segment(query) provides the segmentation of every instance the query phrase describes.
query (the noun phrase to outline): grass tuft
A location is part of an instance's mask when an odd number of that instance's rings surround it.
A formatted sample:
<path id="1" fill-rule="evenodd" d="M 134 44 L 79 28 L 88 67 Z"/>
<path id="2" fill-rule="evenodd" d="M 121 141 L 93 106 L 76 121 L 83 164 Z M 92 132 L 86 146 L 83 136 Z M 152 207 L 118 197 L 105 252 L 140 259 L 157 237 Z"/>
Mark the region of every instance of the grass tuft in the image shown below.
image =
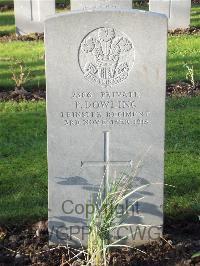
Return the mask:
<path id="1" fill-rule="evenodd" d="M 134 193 L 141 191 L 150 185 L 149 183 L 141 186 L 136 185 L 134 181 L 137 174 L 139 170 L 141 162 L 139 162 L 135 169 L 133 169 L 131 173 L 126 173 L 122 174 L 119 178 L 114 178 L 113 182 L 107 181 L 106 193 L 103 185 L 100 188 L 94 210 L 89 227 L 88 244 L 88 265 L 96 265 L 94 266 L 108 265 L 107 260 L 109 253 L 110 248 L 118 247 L 116 248 L 127 246 L 125 247 L 134 248 L 131 246 L 121 244 L 128 239 L 128 235 L 120 238 L 116 240 L 112 240 L 112 235 L 116 229 L 118 229 L 121 225 L 125 226 L 124 222 L 125 222 L 128 216 L 128 212 L 133 205 L 140 200 L 144 198 L 142 196 L 131 203 L 126 210 L 123 211 L 119 218 L 117 216 L 117 212 L 120 206 L 129 198 L 134 195 Z M 130 227 L 133 224 L 129 224 Z M 106 182 L 101 182 L 104 184 Z"/>

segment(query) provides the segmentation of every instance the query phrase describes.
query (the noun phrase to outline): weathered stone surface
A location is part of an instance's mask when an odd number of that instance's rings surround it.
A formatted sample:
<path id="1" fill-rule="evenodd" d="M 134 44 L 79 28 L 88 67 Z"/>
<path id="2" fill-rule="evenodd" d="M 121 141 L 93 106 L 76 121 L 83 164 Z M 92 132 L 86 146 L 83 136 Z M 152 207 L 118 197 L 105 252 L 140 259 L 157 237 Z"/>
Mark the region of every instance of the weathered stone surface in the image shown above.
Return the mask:
<path id="1" fill-rule="evenodd" d="M 132 1 L 130 0 L 71 0 L 71 11 L 78 10 L 94 9 L 103 8 L 132 8 Z"/>
<path id="2" fill-rule="evenodd" d="M 16 24 L 16 33 L 20 35 L 23 35 L 36 32 L 40 33 L 44 32 L 44 20 L 49 16 L 51 16 L 55 14 L 55 1 L 53 0 L 14 0 L 15 26 Z"/>
<path id="3" fill-rule="evenodd" d="M 126 204 L 130 206 L 131 202 L 144 196 L 142 200 L 137 202 L 129 212 L 125 223 L 134 224 L 120 229 L 120 232 L 116 232 L 116 237 L 129 234 L 138 228 L 138 224 L 151 224 L 152 228 L 140 227 L 145 237 L 131 235 L 128 242 L 141 241 L 155 239 L 162 230 L 158 227 L 163 224 L 163 179 L 165 103 L 166 67 L 167 33 L 167 20 L 165 16 L 149 12 L 137 11 L 99 10 L 91 12 L 76 12 L 59 15 L 46 21 L 45 30 L 47 93 L 48 149 L 49 197 L 49 227 L 51 243 L 66 243 L 69 239 L 72 244 L 78 244 L 77 237 L 86 244 L 88 229 L 88 210 L 95 201 L 95 197 L 104 178 L 111 179 L 119 175 L 123 172 L 133 175 L 132 170 L 142 158 L 142 165 L 133 183 L 133 188 L 146 184 L 151 184 L 148 188 L 132 196 Z M 73 238 L 68 239 L 67 233 Z"/>
<path id="4" fill-rule="evenodd" d="M 190 16 L 191 4 L 191 0 L 150 0 L 149 3 L 149 10 L 155 12 L 165 14 L 168 18 L 168 24 L 169 30 L 174 30 L 179 28 L 181 29 L 185 29 L 189 27 L 190 25 Z"/>

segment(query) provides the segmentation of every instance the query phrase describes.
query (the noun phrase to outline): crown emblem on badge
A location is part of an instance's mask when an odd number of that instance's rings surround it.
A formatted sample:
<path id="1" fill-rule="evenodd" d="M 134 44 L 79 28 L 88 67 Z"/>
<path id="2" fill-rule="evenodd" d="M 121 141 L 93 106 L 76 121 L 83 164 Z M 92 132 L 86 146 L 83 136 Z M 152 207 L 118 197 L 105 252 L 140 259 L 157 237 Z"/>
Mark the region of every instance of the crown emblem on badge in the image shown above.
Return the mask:
<path id="1" fill-rule="evenodd" d="M 79 61 L 80 67 L 86 79 L 92 82 L 98 83 L 100 85 L 105 87 L 114 85 L 119 83 L 126 79 L 132 67 L 134 60 L 134 48 L 132 42 L 125 35 L 118 32 L 112 28 L 100 28 L 95 30 L 86 36 L 83 40 L 80 46 L 79 53 Z"/>

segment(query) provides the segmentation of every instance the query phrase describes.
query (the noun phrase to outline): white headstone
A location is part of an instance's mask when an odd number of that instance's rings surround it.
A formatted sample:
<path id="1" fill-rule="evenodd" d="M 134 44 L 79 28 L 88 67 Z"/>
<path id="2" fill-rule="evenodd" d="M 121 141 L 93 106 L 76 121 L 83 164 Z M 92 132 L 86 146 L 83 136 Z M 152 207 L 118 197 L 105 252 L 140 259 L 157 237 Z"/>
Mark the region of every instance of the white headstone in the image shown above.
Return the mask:
<path id="1" fill-rule="evenodd" d="M 51 16 L 55 14 L 55 0 L 14 0 L 14 9 L 15 17 L 16 33 L 18 34 L 23 35 L 36 32 L 40 33 L 44 32 L 44 20 L 49 16 Z"/>
<path id="2" fill-rule="evenodd" d="M 71 11 L 78 10 L 94 9 L 103 8 L 127 8 L 131 9 L 132 7 L 132 0 L 71 0 Z"/>
<path id="3" fill-rule="evenodd" d="M 169 30 L 174 30 L 179 28 L 182 29 L 188 28 L 190 25 L 190 18 L 191 4 L 191 0 L 150 0 L 149 3 L 149 9 L 150 11 L 164 14 L 168 17 L 168 24 Z"/>
<path id="4" fill-rule="evenodd" d="M 130 242 L 134 242 L 134 237 L 138 242 L 156 239 L 162 231 L 160 227 L 163 223 L 163 179 L 164 145 L 165 102 L 166 66 L 167 34 L 167 20 L 165 16 L 149 12 L 117 9 L 67 13 L 56 16 L 45 21 L 46 68 L 47 88 L 48 158 L 49 198 L 49 230 L 51 243 L 67 243 L 78 244 L 77 237 L 86 245 L 87 241 L 89 212 L 91 204 L 95 204 L 94 200 L 103 178 L 111 178 L 118 176 L 123 172 L 130 173 L 132 166 L 136 167 L 139 160 L 146 154 L 143 164 L 137 176 L 137 186 L 144 184 L 151 184 L 148 188 L 141 192 L 145 199 L 138 202 L 131 210 L 125 223 L 134 224 L 120 229 L 115 236 L 128 235 L 136 229 L 141 224 L 149 224 L 153 227 L 140 227 L 145 237 L 131 235 Z M 127 205 L 135 198 L 141 198 L 137 192 Z"/>

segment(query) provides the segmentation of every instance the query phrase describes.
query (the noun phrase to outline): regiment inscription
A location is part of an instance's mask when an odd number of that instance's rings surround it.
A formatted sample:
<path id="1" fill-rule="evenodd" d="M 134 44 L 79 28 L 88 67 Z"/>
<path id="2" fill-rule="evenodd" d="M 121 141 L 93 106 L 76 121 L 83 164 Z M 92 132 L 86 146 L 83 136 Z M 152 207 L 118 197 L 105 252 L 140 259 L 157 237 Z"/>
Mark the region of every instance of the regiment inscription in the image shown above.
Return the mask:
<path id="1" fill-rule="evenodd" d="M 138 106 L 141 96 L 139 92 L 133 91 L 128 92 L 126 91 L 118 91 L 114 92 L 104 91 L 100 91 L 95 93 L 91 91 L 87 92 L 73 92 L 71 98 L 73 106 L 73 111 L 63 111 L 59 114 L 65 126 L 122 126 L 127 125 L 131 126 L 136 125 L 148 125 L 150 122 L 150 112 L 146 109 L 139 107 Z M 99 99 L 97 101 L 96 97 Z"/>

